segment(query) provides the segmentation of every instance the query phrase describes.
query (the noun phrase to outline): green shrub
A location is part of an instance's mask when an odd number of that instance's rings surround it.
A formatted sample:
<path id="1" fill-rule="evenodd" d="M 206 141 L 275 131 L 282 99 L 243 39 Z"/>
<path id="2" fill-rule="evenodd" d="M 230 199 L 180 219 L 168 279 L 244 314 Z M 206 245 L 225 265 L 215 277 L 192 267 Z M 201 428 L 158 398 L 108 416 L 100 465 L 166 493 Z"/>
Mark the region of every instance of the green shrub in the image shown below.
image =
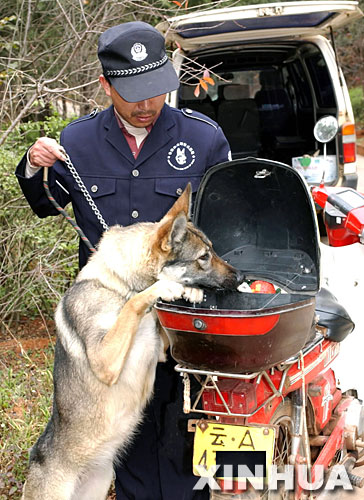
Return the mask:
<path id="1" fill-rule="evenodd" d="M 0 250 L 0 326 L 6 325 L 10 322 L 24 316 L 34 317 L 40 313 L 47 317 L 53 314 L 54 305 L 77 273 L 77 265 L 78 237 L 66 221 L 61 217 L 40 219 L 34 214 L 23 196 L 14 173 L 17 164 L 29 146 L 41 135 L 47 135 L 58 139 L 61 130 L 68 123 L 55 113 L 41 122 L 30 122 L 20 125 L 8 138 L 0 151 L 0 225 L 1 229 Z"/>
<path id="2" fill-rule="evenodd" d="M 360 87 L 355 87 L 350 89 L 349 91 L 355 119 L 357 124 L 360 128 L 364 128 L 364 94 L 363 87 L 359 86 Z"/>

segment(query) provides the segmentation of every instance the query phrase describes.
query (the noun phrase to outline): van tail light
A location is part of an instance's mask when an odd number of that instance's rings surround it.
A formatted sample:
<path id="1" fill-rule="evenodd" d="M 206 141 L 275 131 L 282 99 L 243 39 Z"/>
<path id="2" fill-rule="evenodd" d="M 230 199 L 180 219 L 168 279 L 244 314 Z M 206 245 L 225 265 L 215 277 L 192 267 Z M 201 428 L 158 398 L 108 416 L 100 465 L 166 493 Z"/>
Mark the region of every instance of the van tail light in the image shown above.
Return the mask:
<path id="1" fill-rule="evenodd" d="M 347 122 L 342 125 L 341 130 L 341 142 L 342 142 L 341 146 L 343 163 L 354 163 L 356 160 L 356 139 L 355 126 L 353 123 Z"/>

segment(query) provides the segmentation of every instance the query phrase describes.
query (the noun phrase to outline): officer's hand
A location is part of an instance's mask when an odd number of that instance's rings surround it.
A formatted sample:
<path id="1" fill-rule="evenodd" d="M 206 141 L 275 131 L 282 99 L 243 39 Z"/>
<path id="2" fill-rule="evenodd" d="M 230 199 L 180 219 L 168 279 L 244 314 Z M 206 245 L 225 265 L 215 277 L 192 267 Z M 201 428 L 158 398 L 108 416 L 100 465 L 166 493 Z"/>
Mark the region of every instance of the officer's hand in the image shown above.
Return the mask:
<path id="1" fill-rule="evenodd" d="M 29 151 L 29 159 L 32 166 L 37 167 L 50 167 L 54 164 L 56 160 L 65 161 L 65 156 L 60 145 L 58 144 L 56 140 L 46 137 L 42 137 L 36 141 Z"/>

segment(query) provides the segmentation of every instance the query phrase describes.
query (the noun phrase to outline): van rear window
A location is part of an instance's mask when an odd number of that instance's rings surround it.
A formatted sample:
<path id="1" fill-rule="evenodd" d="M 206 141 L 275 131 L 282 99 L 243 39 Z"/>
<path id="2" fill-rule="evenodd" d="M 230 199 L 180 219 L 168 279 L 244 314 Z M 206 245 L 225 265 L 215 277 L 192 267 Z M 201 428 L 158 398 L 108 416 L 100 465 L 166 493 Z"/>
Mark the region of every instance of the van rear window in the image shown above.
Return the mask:
<path id="1" fill-rule="evenodd" d="M 184 38 L 191 38 L 210 35 L 208 36 L 224 33 L 228 33 L 242 31 L 291 28 L 317 27 L 326 22 L 335 14 L 330 12 L 314 12 L 310 13 L 282 16 L 269 16 L 245 19 L 228 20 L 223 22 L 214 21 L 186 24 L 177 29 L 178 34 Z"/>
<path id="2" fill-rule="evenodd" d="M 318 105 L 323 108 L 331 108 L 336 106 L 333 84 L 332 84 L 326 63 L 321 53 L 311 56 L 305 60 L 307 68 L 310 74 Z"/>

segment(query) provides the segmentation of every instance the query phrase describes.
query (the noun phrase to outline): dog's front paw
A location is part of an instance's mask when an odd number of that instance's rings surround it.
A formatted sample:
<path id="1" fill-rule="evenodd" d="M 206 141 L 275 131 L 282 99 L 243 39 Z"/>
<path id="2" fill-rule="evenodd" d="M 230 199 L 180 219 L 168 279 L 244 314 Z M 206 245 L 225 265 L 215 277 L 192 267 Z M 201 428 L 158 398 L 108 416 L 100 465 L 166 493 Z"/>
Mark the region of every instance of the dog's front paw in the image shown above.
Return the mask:
<path id="1" fill-rule="evenodd" d="M 161 299 L 165 301 L 171 301 L 176 300 L 182 298 L 183 294 L 184 294 L 185 288 L 182 284 L 172 281 L 166 280 L 160 280 L 155 283 L 156 292 L 156 296 Z"/>
<path id="2" fill-rule="evenodd" d="M 192 303 L 201 303 L 203 300 L 204 295 L 203 290 L 197 288 L 189 287 L 184 287 L 183 298 L 191 302 Z"/>

